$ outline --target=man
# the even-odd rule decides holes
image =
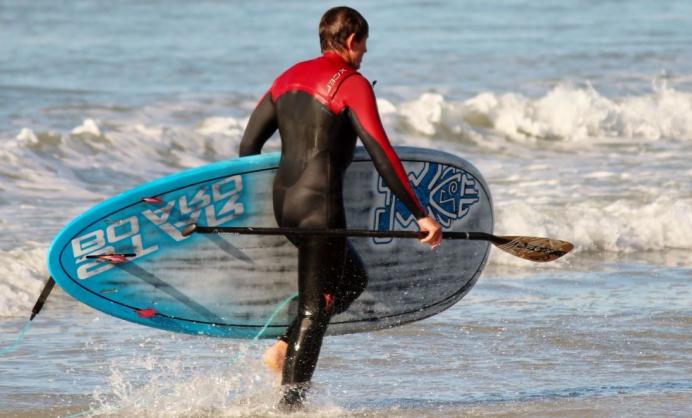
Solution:
[[[282,145],[281,158],[273,187],[273,205],[277,223],[282,227],[315,228],[346,228],[342,191],[344,174],[353,157],[357,136],[361,138],[379,173],[397,197],[417,219],[419,228],[428,234],[422,241],[434,248],[441,242],[441,227],[434,219],[428,216],[408,182],[406,174],[387,137],[378,114],[374,92],[369,82],[357,72],[367,48],[368,22],[355,10],[345,6],[329,9],[321,18],[319,32],[322,56],[294,65],[278,77],[252,113],[240,145],[240,156],[258,154],[264,144],[278,128]],[[331,316],[344,311],[362,292],[367,284],[366,271],[358,255],[346,239],[338,238],[288,236],[299,252],[299,295],[297,316],[285,334],[264,354],[265,363],[277,372],[282,368],[283,404],[289,408],[300,405],[316,365],[323,337]]]

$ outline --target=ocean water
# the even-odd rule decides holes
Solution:
[[[479,168],[490,185],[496,207],[496,233],[547,236],[574,242],[575,252],[554,263],[537,265],[494,251],[478,284],[459,304],[438,316],[396,329],[325,339],[307,416],[386,417],[686,417],[692,414],[692,3],[685,1],[449,1],[349,2],[370,20],[371,36],[361,73],[374,81],[384,124],[394,144],[433,147],[465,157]],[[279,72],[291,64],[318,54],[317,21],[331,2],[118,1],[0,2],[0,336],[0,349],[11,345],[23,326],[47,276],[44,259],[50,241],[65,223],[97,202],[143,182],[190,167],[237,156],[238,142],[253,106]],[[15,351],[0,356],[0,417],[133,416],[276,416],[277,383],[261,366],[259,356],[269,342],[234,341],[172,334],[133,325],[93,311],[57,290]],[[277,139],[267,149],[278,149]]]

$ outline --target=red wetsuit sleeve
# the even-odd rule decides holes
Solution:
[[[239,149],[239,156],[255,155],[260,153],[263,146],[267,140],[271,137],[278,127],[276,114],[276,110],[271,98],[271,94],[267,92],[257,105],[250,117],[242,138]]]
[[[378,172],[395,195],[417,219],[425,217],[426,211],[415,194],[409,182],[405,171],[386,134],[380,118],[373,89],[368,81],[362,75],[354,74],[346,79],[341,86],[337,94],[338,98],[348,110],[349,117],[357,133],[371,157]]]

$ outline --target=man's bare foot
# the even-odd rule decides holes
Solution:
[[[307,392],[310,387],[310,381],[300,383],[283,385],[282,388],[283,396],[277,408],[281,411],[289,413],[298,411],[303,408]]]
[[[278,375],[282,373],[284,363],[286,355],[288,344],[282,340],[278,340],[278,341],[266,350],[263,356],[263,361],[266,367],[273,373]]]

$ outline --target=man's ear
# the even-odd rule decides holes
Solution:
[[[355,33],[351,33],[347,38],[345,43],[346,45],[347,51],[351,51],[353,49],[353,45],[355,41],[356,34]]]

